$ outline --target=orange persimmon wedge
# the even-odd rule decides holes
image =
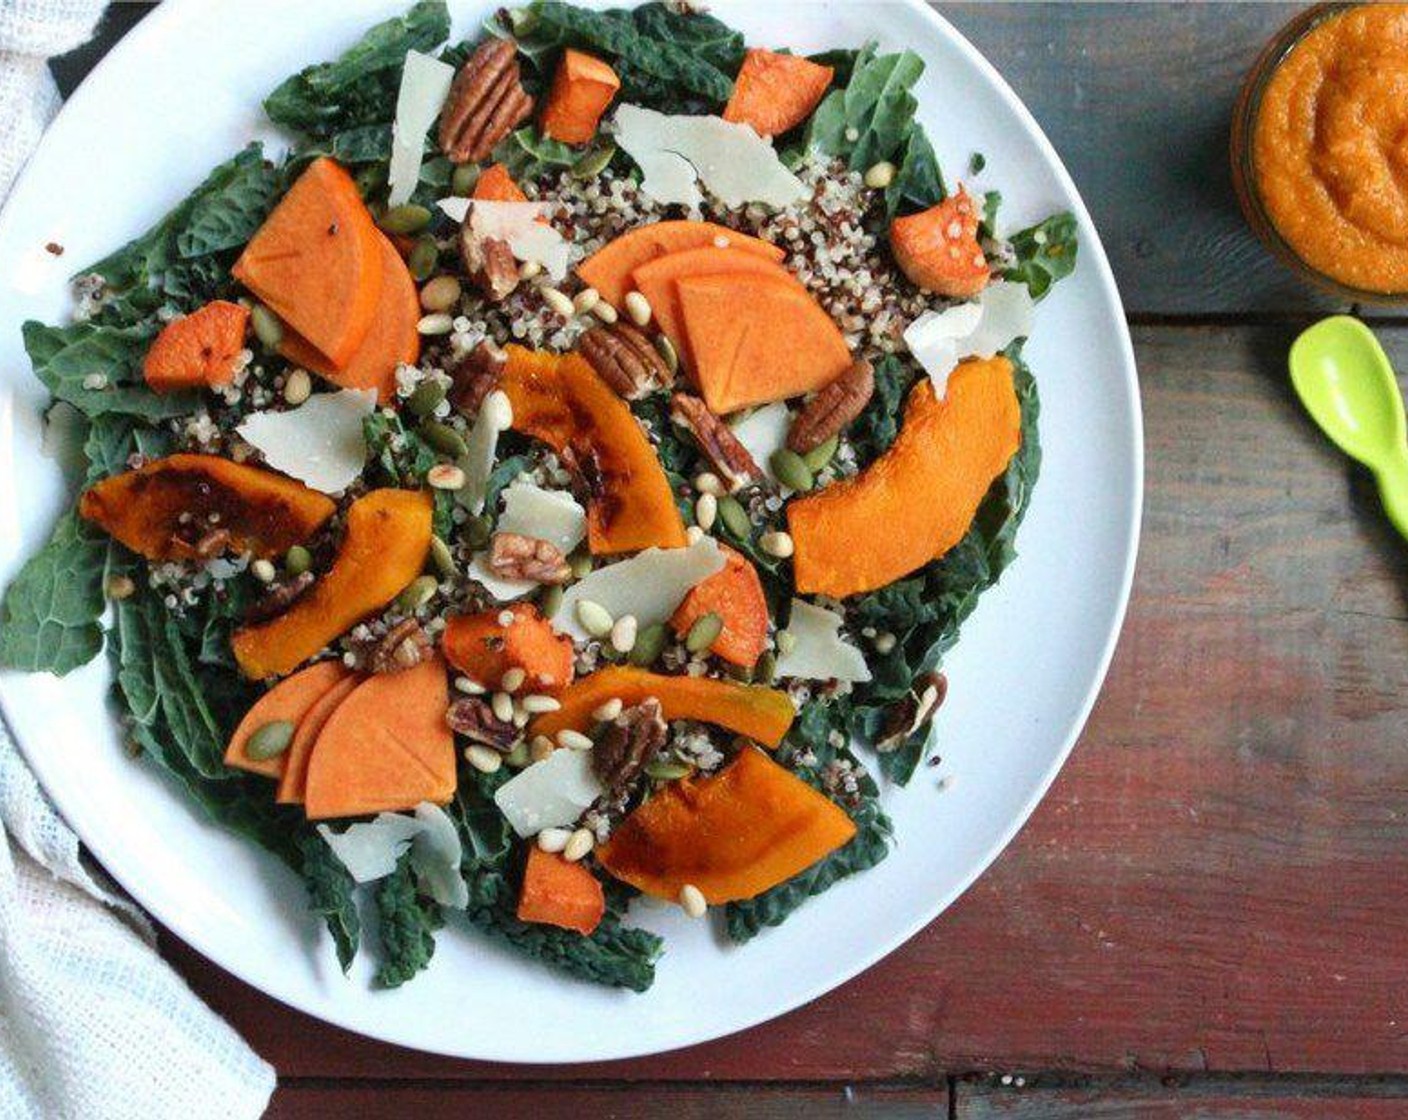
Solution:
[[[722,115],[725,121],[750,124],[760,136],[770,137],[779,136],[800,124],[808,118],[826,93],[834,74],[833,68],[813,62],[803,57],[754,48],[748,50],[743,64],[735,80],[734,89]]]
[[[746,746],[728,766],[710,778],[677,780],[658,791],[617,825],[609,841],[596,849],[597,860],[612,875],[655,897],[675,901],[686,884],[693,884],[711,905],[751,898],[805,870],[854,837],[856,826],[846,812],[818,791],[756,749]]]
[[[798,592],[841,598],[885,586],[945,554],[963,538],[993,481],[1003,472],[1020,443],[1020,410],[1009,360],[999,357],[962,361],[950,376],[944,401],[936,399],[931,380],[922,378],[910,391],[900,432],[892,445],[858,475],[792,501],[787,508],[789,530],[794,542],[794,572]],[[884,541],[884,547],[857,547],[862,542]]]
[[[169,323],[160,331],[144,358],[143,373],[146,383],[154,392],[162,393],[191,388],[229,385],[233,379],[236,365],[245,346],[245,334],[250,312],[240,304],[215,299],[190,314]]]
[[[728,662],[751,669],[766,648],[769,616],[766,599],[756,570],[748,560],[734,549],[721,544],[720,548],[725,554],[725,567],[692,588],[677,608],[670,622],[677,635],[684,636],[699,618],[712,613],[721,619],[723,627],[709,651]]]
[[[351,674],[338,660],[317,662],[280,681],[258,699],[241,720],[230,740],[224,757],[225,765],[271,777],[279,777],[285,770],[289,749],[274,757],[265,759],[250,758],[246,749],[251,735],[269,723],[286,721],[298,727],[323,698],[335,690]]]
[[[552,736],[564,729],[587,731],[593,723],[592,712],[608,700],[618,698],[628,707],[652,697],[659,700],[665,720],[690,719],[713,723],[773,748],[780,744],[795,717],[795,709],[787,694],[776,689],[711,678],[663,675],[628,666],[611,666],[582,677],[556,696],[561,708],[537,717],[530,725],[531,734]]]
[[[589,936],[596,929],[605,913],[605,897],[601,882],[581,862],[569,862],[560,855],[545,852],[534,843],[529,850],[516,915],[520,921],[553,925]]]
[[[790,276],[734,273],[682,277],[674,282],[698,388],[712,411],[721,415],[747,406],[782,400],[822,388],[847,369],[852,359],[841,331],[808,291]]]
[[[893,219],[888,236],[892,252],[905,275],[921,289],[953,298],[969,298],[978,294],[990,281],[989,267],[978,240],[979,214],[971,197],[961,187],[954,195],[920,213]]]
[[[415,283],[401,256],[389,239],[377,231],[382,276],[378,306],[365,335],[349,361],[342,368],[335,365],[305,338],[288,327],[279,348],[280,353],[295,364],[319,374],[335,385],[345,388],[376,390],[380,404],[394,400],[396,367],[400,364],[415,364],[421,351],[418,325],[422,312]]]
[[[449,699],[445,663],[433,656],[413,667],[397,672],[375,674],[365,680],[336,707],[321,729],[309,758],[304,795],[304,808],[309,819],[324,819],[412,809],[423,800],[443,804],[453,796],[456,786],[454,739],[446,720]]]
[[[572,145],[586,144],[595,136],[600,119],[621,85],[618,75],[605,61],[583,51],[567,48],[559,61],[550,90],[539,121],[541,133],[545,136]]]
[[[232,274],[337,369],[349,364],[368,331],[379,300],[383,272],[381,238],[352,178],[335,162],[325,157],[312,161],[257,231],[233,267]]]
[[[446,624],[441,643],[444,656],[455,669],[488,688],[497,688],[505,672],[513,668],[522,669],[526,675],[524,691],[538,693],[556,692],[571,683],[574,669],[572,641],[565,636],[557,634],[532,604],[516,603],[510,607],[451,617]],[[502,619],[506,613],[512,617],[506,626]]]
[[[349,672],[319,698],[306,712],[298,723],[292,740],[283,757],[283,764],[275,800],[281,804],[303,804],[308,763],[314,745],[323,727],[334,711],[349,694],[364,681],[360,675]]]
[[[637,267],[666,254],[705,247],[734,248],[779,262],[784,258],[784,250],[765,241],[710,222],[683,220],[670,220],[640,226],[616,237],[576,267],[578,274],[585,283],[595,288],[605,300],[618,308],[633,285],[632,274]]]

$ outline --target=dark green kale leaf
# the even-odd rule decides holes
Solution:
[[[536,178],[555,170],[563,170],[575,164],[580,154],[561,142],[541,136],[536,126],[528,125],[513,131],[499,143],[492,154],[492,161],[503,164],[515,181]]]
[[[105,608],[104,587],[109,549],[108,537],[79,518],[74,510],[62,515],[46,544],[27,561],[6,590],[0,609],[0,663],[9,668],[33,672],[49,672],[61,676],[90,661],[102,649],[103,639],[100,620]]]
[[[152,421],[187,414],[195,410],[196,397],[189,392],[159,395],[148,390],[141,375],[141,362],[156,332],[154,325],[104,326],[91,321],[55,328],[32,320],[22,324],[23,340],[35,373],[56,399],[68,402],[92,419],[113,412]]]
[[[365,478],[369,485],[411,488],[419,488],[426,474],[440,458],[434,449],[414,430],[406,428],[399,415],[380,408],[365,418],[363,428],[368,454]],[[453,523],[452,519],[455,497],[451,491],[435,490],[434,495],[433,531],[443,539],[448,539]]]
[[[890,446],[898,433],[906,394],[915,377],[914,369],[894,355],[885,355],[874,363],[874,391],[870,401],[848,431],[848,436],[861,463],[869,463]]]
[[[924,210],[942,201],[947,195],[947,188],[933,148],[922,125],[915,122],[905,143],[903,157],[900,161],[895,177],[885,192],[886,217],[892,219],[899,214],[907,214]]]
[[[380,926],[381,957],[375,977],[376,985],[385,988],[395,988],[411,979],[429,964],[435,949],[434,932],[444,925],[440,905],[418,894],[408,854],[402,856],[393,872],[378,883],[375,897]]]
[[[1033,300],[1039,300],[1045,296],[1053,284],[1071,274],[1075,267],[1077,256],[1077,226],[1074,214],[1063,212],[1051,216],[1034,226],[1012,235],[1011,244],[1018,262],[1003,273],[1004,279],[1027,284]]]
[[[311,910],[323,918],[334,941],[339,964],[345,973],[350,966],[360,944],[361,924],[354,895],[356,884],[346,868],[323,838],[311,828],[306,828],[298,838],[297,848],[300,859],[300,871],[308,891]]]
[[[915,52],[907,50],[895,54],[877,55],[875,43],[869,43],[859,52],[845,89],[835,89],[825,97],[806,126],[805,146],[846,160],[852,170],[865,170],[881,160],[895,160],[909,140],[918,103],[911,89],[923,73],[924,63]]]
[[[263,103],[268,117],[277,124],[322,139],[354,127],[392,121],[405,57],[409,49],[427,53],[447,38],[451,22],[445,0],[420,0],[402,17],[389,19],[371,28],[358,43],[334,61],[310,66],[282,82]]]
[[[742,33],[731,28],[718,18],[701,11],[684,12],[668,4],[656,1],[636,7],[631,13],[637,29],[645,37],[661,42],[672,42],[726,75],[735,75],[743,64],[745,53],[745,41]]]

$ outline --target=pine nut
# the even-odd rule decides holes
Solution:
[[[487,395],[481,407],[481,411],[486,417],[486,422],[491,423],[495,430],[502,432],[511,428],[513,421],[513,413],[511,401],[503,390],[495,389]]]
[[[455,277],[450,275],[442,275],[430,280],[422,287],[419,298],[422,308],[427,312],[448,312],[459,302],[462,292],[461,282]]]
[[[540,735],[534,737],[529,746],[529,757],[534,762],[543,761],[551,755],[555,749],[555,744],[546,736]]]
[[[618,320],[619,316],[615,308],[603,299],[593,309],[592,314],[601,322],[608,325],[615,324]]]
[[[526,727],[531,715],[520,706],[516,706],[512,720],[513,726],[520,730]]]
[[[569,862],[577,862],[586,857],[593,849],[595,845],[595,836],[591,831],[585,828],[579,828],[572,832],[562,852],[563,858]]]
[[[511,722],[514,714],[514,707],[512,699],[508,693],[500,691],[494,693],[491,699],[491,708],[496,718],[506,723]]]
[[[594,745],[592,739],[586,735],[573,729],[567,728],[558,732],[556,738],[557,745],[564,748],[574,750],[587,750],[592,749]]]
[[[256,579],[263,583],[272,583],[277,574],[275,567],[269,560],[260,558],[253,561],[250,566],[250,570]]]
[[[537,846],[543,851],[549,853],[561,853],[567,845],[573,834],[571,829],[552,827],[541,830],[537,836]]]
[[[612,616],[605,608],[593,601],[582,599],[576,605],[576,615],[578,621],[591,637],[601,639],[610,634],[614,623]]]
[[[565,319],[571,319],[574,314],[574,308],[572,300],[557,288],[545,286],[540,289],[540,294],[544,302],[551,311]]]
[[[617,718],[623,710],[623,701],[618,697],[614,697],[604,702],[591,712],[593,719],[598,722],[608,722]]]
[[[705,492],[697,499],[695,507],[695,519],[698,527],[702,530],[707,532],[715,523],[718,507],[716,495]]]
[[[882,632],[875,637],[873,644],[875,651],[882,655],[887,655],[893,651],[897,643],[896,635],[889,632]]]
[[[758,543],[763,551],[772,556],[780,558],[786,558],[792,556],[794,551],[794,541],[788,533],[781,531],[772,531],[762,534]]]
[[[711,472],[700,472],[693,480],[693,487],[702,494],[707,494],[717,498],[724,494],[725,490],[719,477]]]
[[[520,703],[521,709],[531,715],[548,713],[559,710],[561,706],[560,701],[553,697],[540,694],[531,694],[524,697]]]
[[[519,269],[519,275],[521,280],[532,280],[543,273],[543,266],[538,261],[529,261],[523,263]]]
[[[690,918],[697,919],[703,917],[707,911],[707,902],[702,892],[696,886],[687,883],[681,887],[679,895],[679,905]]]
[[[699,525],[693,525],[686,528],[687,545],[692,545],[703,539],[705,532]]]
[[[894,164],[888,161],[880,161],[869,168],[864,175],[864,185],[872,189],[884,189],[892,184],[896,170]]]
[[[514,666],[505,671],[501,677],[500,686],[503,692],[513,694],[525,683],[527,676],[526,672],[522,667]]]
[[[497,772],[502,765],[502,757],[496,750],[480,744],[473,744],[465,748],[464,755],[466,760],[473,768],[482,773],[489,774]]]
[[[628,653],[634,646],[637,635],[637,621],[635,616],[627,614],[623,616],[614,623],[610,636],[611,645],[617,652]]]
[[[417,324],[417,329],[420,334],[430,336],[449,334],[453,328],[453,317],[444,311],[424,315]]]
[[[456,491],[462,490],[466,483],[466,477],[463,470],[454,464],[437,464],[429,469],[426,475],[426,481],[432,488],[441,490]]]
[[[630,291],[624,298],[624,304],[627,314],[637,327],[644,327],[651,321],[653,310],[647,298],[638,291]]]
[[[597,306],[601,298],[600,294],[595,287],[587,287],[578,293],[572,301],[574,313],[579,316],[588,314]]]
[[[287,376],[283,391],[283,395],[286,403],[295,406],[302,404],[311,396],[312,388],[311,375],[304,369],[294,369]]]
[[[454,684],[456,690],[467,695],[477,696],[482,695],[488,690],[483,685],[466,676],[455,677]]]
[[[120,574],[111,576],[106,582],[105,591],[107,598],[116,601],[124,600],[136,592],[135,582],[129,577]]]

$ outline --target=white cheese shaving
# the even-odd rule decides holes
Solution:
[[[411,866],[422,889],[441,904],[463,909],[468,903],[468,890],[460,870],[462,848],[456,827],[442,808],[430,802],[423,802],[415,807],[415,817],[385,811],[369,822],[353,824],[339,835],[323,823],[317,829],[356,883],[362,884],[383,878],[394,871],[399,860],[409,849]]]
[[[426,134],[438,115],[448,95],[454,75],[454,68],[428,55],[412,50],[407,52],[397,100],[388,177],[389,188],[388,206],[399,206],[409,201],[419,179]]]
[[[729,208],[756,201],[779,208],[804,199],[808,192],[803,182],[783,165],[772,145],[746,124],[728,122],[717,116],[671,115],[625,103],[614,114],[616,141],[643,170],[642,191],[662,204],[676,203],[695,208],[703,201],[700,184]]]
[[[642,628],[668,619],[691,588],[721,569],[726,561],[714,538],[706,536],[686,548],[674,549],[650,548],[630,558],[594,571],[568,588],[557,611],[550,620],[554,629],[582,642],[590,637],[577,619],[576,605],[584,600],[598,604],[615,618],[631,613]]]
[[[468,570],[468,576],[481,584],[498,602],[509,602],[519,599],[542,586],[535,581],[505,579],[493,571],[488,562],[488,551],[473,554]]]
[[[501,430],[497,422],[497,409],[481,406],[466,439],[466,452],[457,463],[465,477],[465,485],[456,493],[457,501],[472,514],[477,515],[483,513],[487,497],[488,482],[496,459],[498,438]]]
[[[792,421],[792,414],[784,403],[776,402],[754,410],[742,419],[731,424],[732,431],[766,475],[777,485],[784,496],[792,491],[778,480],[771,470],[771,459],[773,454],[784,447]]]
[[[497,522],[497,531],[514,533],[547,541],[556,547],[565,555],[571,552],[586,535],[586,511],[567,491],[545,489],[527,480],[519,479],[510,484],[503,492],[503,511]]]
[[[409,848],[413,839],[422,831],[422,824],[414,818],[384,811],[370,822],[353,824],[340,834],[334,832],[325,824],[318,825],[318,831],[357,883],[367,883],[391,874],[400,858]]]
[[[279,412],[269,411],[251,413],[237,428],[239,435],[264,455],[268,465],[324,493],[335,494],[341,492],[361,475],[367,454],[362,421],[376,409],[376,391],[345,389],[330,393],[318,393],[296,408]]]
[[[415,818],[421,829],[411,842],[411,864],[420,885],[437,903],[457,909],[465,909],[469,900],[468,888],[460,869],[463,851],[458,831],[454,823],[440,806],[423,801],[415,808]]]
[[[1019,338],[1030,335],[1034,305],[1025,284],[997,281],[985,288],[975,301],[921,314],[905,331],[904,338],[909,349],[932,380],[937,398],[944,399],[949,375],[962,359],[972,356],[990,358]]]
[[[494,795],[494,802],[520,837],[531,837],[546,828],[568,826],[574,823],[589,806],[606,792],[593,770],[592,752],[562,748],[556,750],[545,759],[529,766],[499,788]]]
[[[572,246],[547,222],[538,219],[551,217],[554,208],[549,203],[476,200],[460,197],[438,200],[437,206],[454,221],[463,223],[468,215],[470,233],[476,239],[505,241],[517,261],[541,265],[551,278],[559,281],[566,275]]]
[[[791,637],[791,648],[778,657],[777,672],[779,676],[818,680],[834,680],[846,682],[865,682],[872,678],[860,649],[840,638],[839,631],[844,619],[834,611],[794,598],[786,633]]]

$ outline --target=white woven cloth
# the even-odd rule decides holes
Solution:
[[[140,912],[83,859],[77,837],[49,803],[0,722],[0,1026],[0,1120],[158,1120],[214,1117],[251,1118],[263,1114],[274,1086],[274,1073],[225,1022],[204,1005],[156,952],[152,928]],[[45,59],[81,44],[90,36],[106,0],[0,0],[0,201],[60,103]]]

